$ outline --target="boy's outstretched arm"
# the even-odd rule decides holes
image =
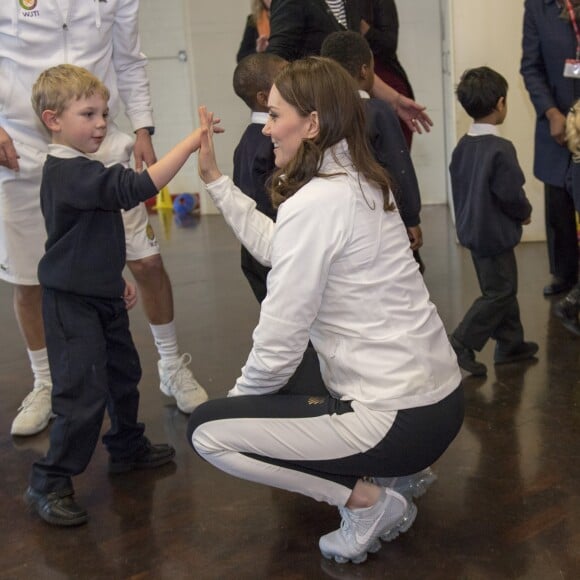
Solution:
[[[190,134],[154,164],[146,169],[158,190],[166,186],[177,173],[185,163],[192,153],[198,150],[200,146],[202,130],[198,128]],[[217,126],[219,123],[219,119],[214,120],[212,115],[211,124],[212,130],[219,133],[224,131],[221,127]]]

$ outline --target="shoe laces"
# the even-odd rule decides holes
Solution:
[[[341,526],[341,531],[346,540],[361,545],[357,535],[364,536],[371,527],[375,525],[380,515],[376,510],[371,509],[367,509],[363,515],[345,507],[340,507],[339,511],[342,517]],[[378,506],[379,501],[373,507]]]
[[[175,370],[172,364],[171,369],[168,374],[168,379],[173,385],[176,379],[178,379],[179,389],[183,391],[195,390],[198,389],[198,384],[190,370],[187,368],[193,359],[189,353],[183,353],[175,364]]]
[[[339,507],[339,512],[342,518],[340,526],[342,534],[348,539],[354,539],[353,525],[354,527],[353,516],[353,512],[349,509],[345,507]]]
[[[35,401],[39,396],[50,396],[51,385],[46,383],[42,383],[39,385],[34,387],[32,391],[25,397],[17,411],[26,411],[30,409]]]

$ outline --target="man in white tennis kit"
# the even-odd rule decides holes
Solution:
[[[132,151],[137,171],[156,160],[152,144],[153,122],[145,57],[140,51],[138,28],[139,0],[1,0],[0,5],[0,278],[14,285],[14,304],[15,312],[28,352],[34,377],[34,389],[24,400],[10,430],[13,435],[31,435],[45,429],[51,417],[50,395],[52,386],[45,344],[41,308],[41,292],[37,277],[38,262],[43,254],[46,235],[40,207],[39,191],[42,167],[47,151],[48,135],[32,111],[30,97],[32,86],[43,69],[63,63],[75,64],[89,70],[104,82],[111,92],[109,132],[96,157],[107,165],[115,163],[129,164]],[[191,359],[190,354],[179,354],[174,323],[172,291],[144,205],[142,205],[124,214],[128,265],[139,287],[142,300],[160,356],[158,364],[161,390],[167,395],[175,397],[178,407],[187,414],[208,397],[187,367]],[[136,137],[121,132],[113,122],[121,110],[121,100]]]

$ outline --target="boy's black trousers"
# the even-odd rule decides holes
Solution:
[[[56,417],[50,431],[50,445],[47,456],[33,464],[31,487],[45,493],[54,491],[64,494],[73,491],[71,477],[84,471],[95,449],[102,425],[105,409],[109,412],[111,425],[102,439],[113,459],[129,458],[139,453],[145,446],[144,425],[137,422],[139,397],[137,386],[141,376],[140,362],[129,329],[129,320],[123,299],[106,299],[81,296],[43,288],[43,312],[47,349],[53,383],[52,398],[52,409]]]

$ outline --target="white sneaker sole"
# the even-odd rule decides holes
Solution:
[[[359,564],[366,561],[369,553],[373,554],[379,552],[382,546],[381,541],[392,541],[402,533],[407,532],[413,524],[417,514],[417,508],[414,503],[409,502],[407,510],[398,522],[391,528],[383,532],[380,537],[376,539],[367,547],[366,551],[358,555],[349,558],[328,552],[321,551],[323,557],[329,560],[333,560],[340,564],[351,562],[354,564]]]
[[[391,528],[385,531],[380,535],[380,539],[385,542],[391,541],[398,537],[402,533],[407,532],[413,524],[417,515],[417,507],[413,502],[409,502],[407,510],[400,520]]]
[[[399,488],[395,485],[392,489],[407,498],[418,498],[424,495],[430,486],[437,480],[437,476],[434,472],[430,471],[419,477],[410,485],[406,485]]]

